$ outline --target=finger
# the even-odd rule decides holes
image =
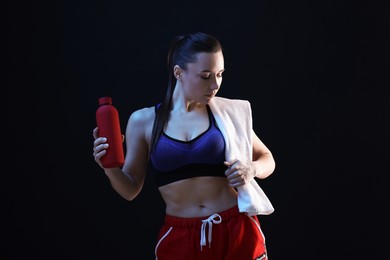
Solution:
[[[107,149],[109,146],[109,144],[107,143],[103,143],[99,144],[95,146],[94,146],[93,150],[94,154],[94,156],[102,151]]]
[[[98,138],[98,127],[95,127],[93,130],[93,135],[94,139]]]
[[[122,135],[122,143],[123,143],[125,139],[125,135],[122,134],[121,137]]]
[[[243,173],[240,171],[237,170],[235,171],[228,176],[227,177],[229,181],[238,182],[240,182],[245,179],[244,178]]]
[[[94,149],[98,146],[107,142],[107,138],[103,137],[101,137],[94,140],[94,147],[95,147]]]
[[[102,151],[107,149],[109,146],[109,144],[107,143],[101,143],[103,144],[96,145],[93,150],[94,150],[94,154],[97,154]]]
[[[236,187],[238,185],[238,181],[237,183],[236,179],[232,179],[230,180],[229,181],[229,186],[234,187]]]
[[[230,168],[226,170],[225,173],[226,176],[229,181],[233,180],[238,174],[237,170],[233,168]]]
[[[242,175],[236,175],[228,181],[230,182],[229,183],[230,185],[235,187],[243,185],[245,182],[245,181]]]
[[[228,167],[225,171],[225,176],[229,176],[230,175],[234,172],[236,171],[235,167],[234,165],[235,161],[226,161],[225,160],[224,165]]]
[[[103,150],[95,154],[94,152],[94,160],[100,165],[101,165],[101,161],[102,155],[103,157],[106,153],[106,150]]]
[[[106,152],[106,151],[104,148],[103,150],[97,151],[94,152],[93,155],[95,159],[96,160],[101,158]]]
[[[244,184],[244,182],[232,182],[228,184],[230,185],[230,186],[234,188],[236,188],[240,186],[243,186]]]
[[[241,168],[239,164],[236,163],[239,161],[236,161],[232,164],[231,164],[225,172],[225,175],[228,176],[229,176],[236,172],[240,171]]]
[[[238,161],[235,159],[234,160],[226,161],[224,161],[224,164],[229,167],[230,167]]]
[[[226,177],[227,175],[228,179],[230,175],[235,172],[235,169],[233,169],[229,167],[229,168],[226,169],[224,174],[225,174]]]

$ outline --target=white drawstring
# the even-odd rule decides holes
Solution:
[[[209,224],[208,237],[209,247],[210,247],[212,239],[212,224],[220,224],[222,221],[222,219],[220,215],[218,214],[212,214],[208,219],[202,220],[201,233],[201,239],[200,243],[201,249],[202,251],[202,247],[206,245],[206,239],[205,235],[206,229],[207,224]],[[219,218],[219,220],[215,220],[215,218]]]

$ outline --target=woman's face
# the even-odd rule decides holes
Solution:
[[[224,70],[224,59],[222,51],[214,53],[205,53],[207,52],[198,53],[196,62],[187,64],[187,69],[182,71],[181,79],[182,81],[182,85],[185,95],[189,100],[193,100],[203,104],[207,104],[217,93],[221,85],[222,81],[222,74]]]

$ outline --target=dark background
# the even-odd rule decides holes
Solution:
[[[226,70],[220,96],[248,99],[252,104],[255,131],[273,152],[277,165],[274,174],[262,181],[261,185],[273,203],[276,212],[268,216],[259,216],[267,241],[270,259],[389,259],[389,165],[389,95],[386,89],[389,85],[389,10],[377,1],[260,1],[205,1],[36,1],[29,3],[9,1],[4,5],[5,16],[2,42],[6,44],[3,57],[5,121],[2,125],[1,232],[1,259],[154,259],[155,239],[164,215],[164,205],[149,175],[140,196],[131,202],[122,199],[111,187],[103,172],[92,159],[92,130],[95,126],[95,112],[100,96],[111,96],[120,113],[123,133],[130,113],[142,107],[151,106],[160,101],[167,85],[166,56],[170,42],[175,35],[198,31],[214,34],[221,40],[224,50]]]

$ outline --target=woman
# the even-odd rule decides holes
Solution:
[[[130,201],[134,199],[142,189],[146,173],[153,175],[162,197],[166,204],[166,214],[164,224],[159,233],[155,251],[156,259],[187,259],[228,259],[232,260],[267,259],[265,241],[257,218],[239,210],[238,203],[238,189],[255,178],[264,179],[274,172],[275,164],[272,154],[251,128],[249,140],[252,158],[247,160],[226,157],[229,141],[220,129],[226,128],[223,122],[215,119],[216,110],[223,115],[225,106],[235,113],[235,106],[249,106],[249,101],[233,100],[216,96],[221,85],[224,68],[224,58],[220,42],[213,36],[202,33],[193,33],[185,36],[176,37],[172,43],[168,56],[169,83],[165,98],[162,103],[152,107],[143,108],[133,112],[129,118],[125,134],[126,150],[125,162],[122,168],[103,168],[100,160],[105,154],[108,146],[105,137],[98,137],[98,128],[93,129],[94,143],[94,159],[104,170],[114,189],[124,198]],[[246,109],[249,123],[247,129],[251,127],[250,107]]]

